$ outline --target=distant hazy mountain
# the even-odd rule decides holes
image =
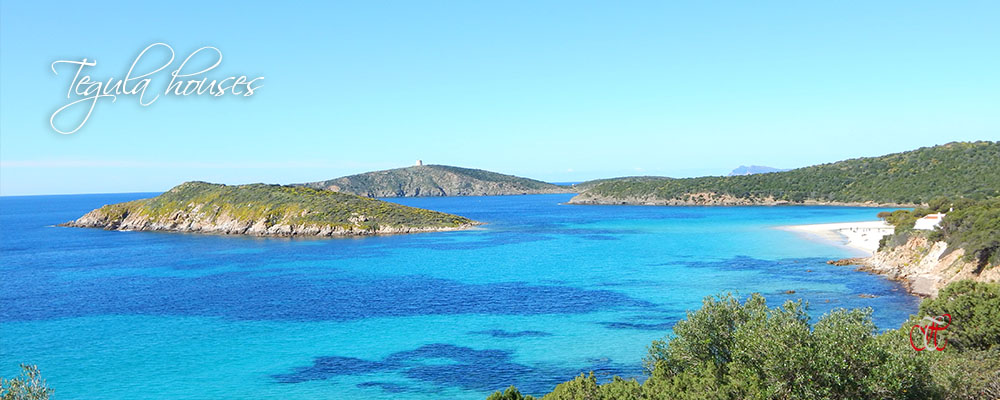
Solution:
[[[781,169],[765,166],[756,166],[758,165],[745,166],[741,165],[729,173],[729,176],[748,175],[767,173],[777,172],[788,171],[787,169]]]
[[[576,191],[571,187],[560,186],[536,180],[482,170],[440,165],[419,165],[410,167],[371,172],[304,184],[309,187],[336,191],[370,197],[415,197],[509,195],[553,193],[570,193]]]

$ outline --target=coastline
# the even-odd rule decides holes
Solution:
[[[828,243],[832,245],[848,248],[859,253],[856,257],[827,261],[831,264],[843,266],[853,265],[857,266],[856,270],[889,277],[902,283],[908,293],[922,297],[932,297],[936,295],[936,291],[927,290],[926,285],[916,285],[912,279],[906,279],[896,274],[891,274],[873,267],[873,261],[878,255],[879,242],[883,236],[893,233],[894,227],[881,220],[875,221],[864,221],[777,226],[773,228],[796,233],[808,239]]]
[[[844,202],[809,199],[797,202],[776,199],[772,197],[738,197],[730,195],[722,195],[710,192],[688,194],[686,198],[661,198],[653,195],[631,196],[608,196],[585,191],[578,194],[569,200],[567,204],[580,205],[629,205],[652,206],[835,206],[885,208],[910,208],[920,206],[919,204],[880,202],[869,201],[865,202]]]
[[[878,221],[865,221],[834,223],[777,226],[776,229],[799,233],[804,236],[830,242],[862,252],[867,256],[873,256],[878,249],[881,238],[893,232],[894,227],[879,219]]]
[[[295,225],[279,224],[268,227],[250,223],[206,224],[191,223],[181,224],[167,224],[144,221],[138,224],[118,225],[88,221],[80,222],[83,218],[56,225],[58,227],[87,228],[94,228],[112,231],[130,232],[135,231],[204,234],[230,236],[268,237],[289,238],[293,237],[324,238],[401,235],[402,234],[427,233],[471,230],[486,224],[478,221],[461,225],[444,227],[381,226],[376,229],[371,229],[355,226],[346,227],[340,226],[313,224],[309,225],[301,224]]]
[[[965,279],[984,282],[1000,281],[1000,269],[983,270],[976,262],[964,259],[965,250],[960,248],[949,251],[947,244],[942,241],[934,242],[928,239],[926,235],[917,235],[909,238],[905,244],[888,249],[878,250],[879,242],[882,237],[893,232],[894,228],[882,221],[862,221],[838,223],[780,226],[775,228],[790,231],[863,252],[866,256],[827,261],[835,265],[856,265],[858,270],[880,275],[902,282],[910,294],[922,297],[936,297],[940,289],[952,282]]]

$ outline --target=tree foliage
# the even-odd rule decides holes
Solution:
[[[917,219],[932,213],[947,213],[929,237],[933,241],[941,240],[947,243],[950,251],[964,248],[966,259],[977,261],[982,269],[1000,264],[1000,198],[977,200],[962,198],[937,197],[931,200],[927,207],[919,207],[912,210],[897,210],[890,213],[882,212],[877,215],[888,223],[895,226],[893,235],[882,238],[881,247],[894,247],[905,243],[908,238],[920,233],[913,229]]]
[[[54,390],[48,387],[44,379],[42,379],[39,369],[35,365],[20,364],[21,374],[18,376],[8,380],[0,377],[0,400],[47,400],[53,394]]]
[[[893,351],[880,341],[870,317],[870,310],[836,310],[823,317],[812,327],[803,305],[798,302],[787,302],[780,307],[768,308],[763,297],[755,294],[742,303],[731,296],[705,299],[703,308],[675,326],[673,338],[652,345],[646,363],[655,365],[653,373],[645,385],[653,389],[647,398],[670,398],[671,392],[683,398],[699,398],[704,390],[711,390],[718,399],[786,399],[915,398],[929,393],[927,385],[914,377],[926,371],[926,366],[907,358],[905,353]]]
[[[900,328],[879,333],[871,319],[871,310],[833,310],[811,325],[802,302],[788,302],[770,309],[762,296],[754,294],[742,302],[728,294],[704,299],[703,307],[675,325],[672,335],[652,344],[644,361],[649,373],[644,383],[616,378],[600,385],[591,373],[560,384],[541,398],[545,400],[583,399],[601,400],[622,399],[646,400],[661,399],[887,399],[996,400],[1000,390],[1000,284],[963,281],[949,285],[941,291],[938,298],[924,300],[918,313]],[[908,336],[911,326],[925,316],[936,316],[942,313],[953,313],[953,325],[946,330],[948,343],[944,351],[914,351]],[[490,400],[509,399],[504,395],[514,388],[491,395]]]
[[[487,400],[536,400],[533,396],[527,395],[529,396],[522,395],[516,387],[512,385],[502,392],[498,391],[494,393],[487,397]]]
[[[1000,264],[1000,197],[972,203],[965,202],[953,211],[948,213],[942,221],[939,227],[940,236],[949,244],[950,249],[964,248],[966,256],[979,262],[981,267]]]
[[[1000,285],[966,280],[950,284],[942,289],[936,298],[924,300],[920,305],[917,318],[950,314],[953,322],[942,334],[948,345],[958,350],[1000,350]]]

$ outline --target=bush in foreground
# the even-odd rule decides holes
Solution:
[[[543,400],[670,399],[1000,399],[1000,284],[963,281],[952,284],[942,290],[938,298],[924,300],[917,315],[901,328],[879,334],[871,318],[871,310],[835,310],[825,315],[815,324],[810,324],[803,305],[799,302],[787,302],[779,307],[769,308],[762,296],[754,294],[742,302],[730,295],[705,298],[701,309],[688,315],[673,328],[673,335],[652,344],[645,359],[648,377],[644,383],[617,378],[600,385],[592,375],[583,375],[555,387]],[[940,333],[939,340],[948,340],[944,351],[916,351],[910,346],[909,329],[925,316],[936,316],[951,312],[953,324]],[[512,387],[490,396],[490,400],[529,400]]]
[[[0,377],[0,400],[47,400],[54,391],[46,386],[46,382],[42,379],[39,371],[37,367],[33,365],[20,364],[21,375],[9,380]]]

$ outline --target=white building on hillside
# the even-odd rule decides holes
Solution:
[[[914,229],[929,230],[933,230],[941,221],[946,214],[942,213],[938,213],[934,214],[929,214],[917,220],[914,225]]]

